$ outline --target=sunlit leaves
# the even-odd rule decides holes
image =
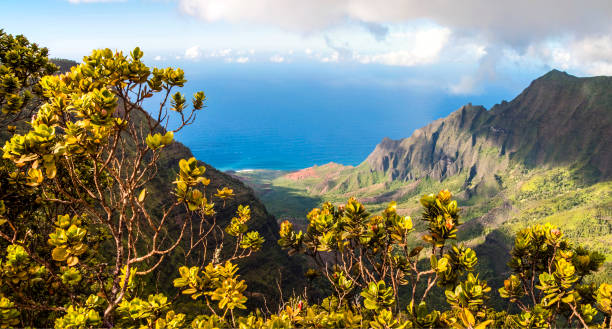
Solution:
[[[178,92],[172,95],[171,104],[172,105],[171,110],[175,111],[180,113],[181,111],[182,113],[185,108],[186,100],[184,96],[180,93]]]
[[[179,270],[181,277],[174,280],[174,287],[183,288],[182,293],[190,295],[194,300],[201,296],[218,302],[219,309],[224,309],[245,308],[244,304],[247,299],[242,293],[246,288],[245,280],[239,280],[236,274],[237,266],[226,261],[225,265],[215,264],[210,263],[205,267],[203,271],[196,267],[187,268],[182,266]]]
[[[69,268],[65,270],[62,274],[61,279],[64,284],[71,286],[78,284],[81,280],[82,276],[79,270],[73,267],[69,267]]]
[[[206,166],[199,166],[197,160],[193,157],[187,160],[183,159],[179,160],[179,173],[175,182],[173,183],[176,185],[175,194],[179,202],[184,202],[190,211],[200,210],[210,215],[214,214],[211,203],[209,203],[203,192],[196,187],[201,184],[206,187],[211,181],[203,176],[203,175],[206,170]]]
[[[163,147],[170,145],[173,140],[174,135],[172,131],[168,131],[163,135],[159,133],[152,135],[149,134],[146,138],[146,143],[149,148],[153,150],[156,150]]]
[[[502,298],[509,298],[513,301],[518,299],[524,296],[524,292],[522,284],[518,276],[516,275],[511,275],[508,279],[504,280],[503,287],[499,288],[499,293]]]
[[[233,198],[235,195],[233,189],[227,188],[228,187],[224,187],[221,189],[217,189],[217,194],[216,192],[215,196],[223,200],[230,199],[228,198]]]
[[[256,251],[260,250],[262,246],[265,241],[263,237],[261,237],[259,233],[256,231],[253,231],[246,233],[243,238],[240,242],[240,247],[244,249],[250,249],[254,251]]]
[[[422,220],[427,222],[429,234],[423,236],[423,240],[438,247],[442,247],[447,239],[456,239],[457,228],[460,224],[458,213],[459,209],[455,200],[451,200],[452,194],[449,190],[442,190],[436,195],[431,194],[422,196],[420,201],[424,208]]]
[[[17,326],[20,322],[20,312],[11,300],[0,294],[0,327],[5,328]]]
[[[602,283],[596,293],[595,299],[596,297],[597,306],[600,310],[608,315],[612,315],[612,284]]]
[[[42,76],[52,73],[58,68],[49,61],[47,48],[40,47],[34,43],[30,43],[28,39],[21,35],[15,36],[6,33],[0,29],[0,126],[19,117],[27,112],[27,107],[32,105],[31,102],[35,97],[40,95],[40,89],[35,85]]]
[[[362,291],[360,295],[364,298],[364,306],[368,309],[377,311],[383,309],[389,308],[393,305],[395,301],[392,288],[390,287],[386,287],[385,281],[380,281],[378,282],[370,282],[365,290]]]
[[[66,261],[68,266],[75,266],[79,261],[78,256],[82,255],[87,250],[87,246],[83,241],[87,232],[87,230],[81,227],[82,220],[76,215],[71,218],[69,215],[59,215],[55,224],[57,226],[54,233],[49,234],[48,243],[54,247],[51,254],[53,260],[61,262]]]

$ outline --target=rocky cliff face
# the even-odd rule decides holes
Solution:
[[[490,178],[495,172],[507,168],[511,162],[517,161],[528,167],[575,164],[582,167],[591,176],[598,180],[612,177],[612,149],[609,145],[612,137],[612,77],[579,78],[554,70],[535,81],[512,101],[496,105],[489,112],[481,106],[466,105],[445,118],[437,120],[413,133],[411,137],[396,141],[385,138],[365,161],[374,171],[383,172],[392,180],[412,180],[428,177],[439,180],[460,173],[467,174],[466,185],[474,184]]]

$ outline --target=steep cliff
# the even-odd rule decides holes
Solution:
[[[394,180],[412,180],[428,177],[439,180],[463,172],[467,174],[466,186],[490,177],[497,172],[506,169],[511,162],[521,163],[529,168],[560,165],[576,165],[587,171],[591,178],[602,180],[612,176],[612,148],[608,145],[612,138],[612,77],[578,78],[559,71],[553,70],[535,81],[511,102],[502,102],[488,111],[480,106],[466,105],[445,118],[437,120],[413,133],[410,137],[398,141],[384,139],[368,157],[365,161],[372,170],[385,173],[388,178]]]

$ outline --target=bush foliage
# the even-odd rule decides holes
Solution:
[[[142,61],[143,52],[137,48],[128,55],[106,49],[93,51],[83,62],[62,75],[51,75],[56,68],[47,59],[47,50],[29,42],[24,36],[14,37],[0,31],[0,128],[7,133],[0,168],[0,327],[20,327],[93,328],[97,327],[154,328],[294,328],[501,328],[612,327],[612,284],[588,284],[584,278],[599,270],[604,261],[603,255],[573,244],[560,229],[550,224],[529,226],[517,233],[509,265],[512,273],[496,293],[475,272],[478,259],[474,249],[455,242],[461,223],[459,206],[447,189],[421,197],[426,232],[415,232],[412,218],[399,215],[393,202],[377,216],[369,213],[363,204],[352,198],[344,205],[336,206],[328,202],[310,212],[306,231],[296,230],[290,222],[281,223],[278,243],[291,254],[303,254],[310,260],[306,278],[325,282],[329,295],[319,300],[306,293],[267,305],[248,310],[245,292],[248,283],[240,279],[236,261],[260,250],[265,242],[257,231],[249,231],[250,207],[241,205],[227,226],[220,227],[215,215],[235,193],[229,188],[207,191],[210,180],[205,177],[205,168],[194,158],[179,160],[172,195],[160,205],[148,202],[147,185],[157,176],[159,157],[180,130],[193,122],[207,99],[202,91],[194,94],[189,103],[183,94],[174,91],[186,82],[182,69],[147,67]],[[185,254],[199,254],[178,267],[172,285],[177,295],[169,296],[150,286],[151,278],[179,247]],[[508,300],[511,307],[500,312],[486,303],[493,292]],[[144,109],[145,100],[160,94],[159,107]],[[432,293],[446,297],[446,307],[429,303]],[[177,306],[179,301],[191,300],[194,306],[182,313]]]

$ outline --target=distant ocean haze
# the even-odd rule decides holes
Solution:
[[[199,113],[196,122],[176,135],[177,140],[188,146],[196,157],[222,170],[259,169],[293,170],[333,162],[349,165],[359,165],[384,137],[395,139],[407,137],[416,129],[455,110],[468,102],[490,106],[504,99],[512,99],[520,90],[497,88],[479,95],[465,96],[449,95],[443,87],[410,86],[392,81],[403,81],[403,74],[416,79],[419,73],[409,69],[383,70],[378,71],[366,66],[341,66],[330,64],[305,65],[293,64],[212,64],[203,62],[183,66],[189,83],[181,90],[189,100],[195,91],[202,90],[207,94],[206,108]],[[145,104],[145,108],[154,108],[160,99],[156,97]]]

